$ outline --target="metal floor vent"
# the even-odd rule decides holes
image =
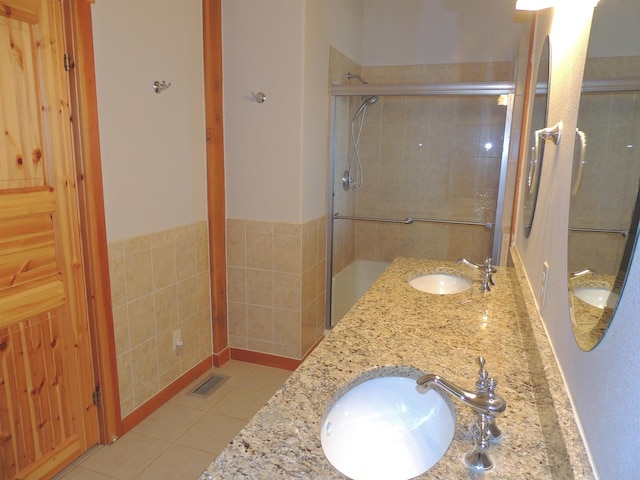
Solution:
[[[219,375],[214,374],[202,383],[192,391],[192,394],[203,396],[207,396],[210,394],[228,378],[227,376]]]

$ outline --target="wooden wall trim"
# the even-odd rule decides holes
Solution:
[[[203,50],[205,101],[206,143],[207,185],[210,272],[213,336],[213,352],[218,355],[228,347],[226,280],[225,195],[224,168],[222,69],[221,0],[202,0],[203,22]],[[222,354],[219,359],[225,359]]]
[[[270,354],[233,347],[229,347],[230,353],[230,358],[236,360],[242,361],[294,371],[322,341],[325,337],[320,337],[305,354],[302,359],[297,359]]]
[[[231,359],[267,366],[293,371],[303,362],[301,360],[254,351],[231,347]]]
[[[91,11],[91,2],[84,0],[70,0],[65,3],[67,26],[67,42],[74,65],[70,72],[71,94],[74,114],[73,120],[75,151],[81,214],[84,265],[88,300],[94,374],[101,393],[98,417],[101,443],[111,443],[122,434],[122,427],[117,370],[108,257],[103,185],[98,124],[97,98]]]
[[[529,148],[528,142],[529,130],[531,121],[528,114],[535,92],[532,93],[532,87],[535,91],[533,75],[534,63],[533,53],[537,16],[537,12],[532,18],[530,26],[530,32],[528,58],[527,73],[525,84],[523,111],[521,121],[520,140],[516,173],[516,180],[512,213],[510,235],[510,247],[514,245],[516,237],[517,223],[517,219],[520,214],[518,207],[520,200],[520,192],[525,166],[528,156],[525,150]]]
[[[213,354],[213,366],[216,367],[220,367],[230,360],[231,356],[231,349],[228,347],[221,351]]]

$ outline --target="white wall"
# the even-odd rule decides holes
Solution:
[[[267,5],[261,0],[222,0],[223,31],[224,117],[227,217],[297,223],[302,219],[300,195],[301,181],[302,130],[304,39],[304,2],[297,0],[272,0]],[[267,101],[259,105],[250,95],[261,91],[266,94]]]
[[[365,0],[361,66],[429,64],[512,61],[517,58],[520,36],[525,26],[522,22],[529,19],[515,13],[513,0],[445,0],[441,1],[427,0]]]
[[[545,151],[538,203],[530,237],[524,240],[521,218],[518,222],[516,243],[534,293],[539,298],[543,261],[549,261],[550,273],[546,305],[540,308],[547,331],[575,407],[577,417],[596,470],[602,479],[638,479],[637,451],[640,427],[640,397],[636,394],[640,387],[640,355],[640,324],[637,313],[640,307],[640,264],[632,264],[627,285],[609,330],[600,344],[591,352],[582,352],[573,339],[567,294],[567,236],[571,173],[573,154],[573,136],[569,133],[557,148],[548,143]],[[562,119],[565,133],[575,131],[581,85],[592,11],[585,2],[542,12],[536,31],[534,55],[539,53],[546,32],[550,32],[552,56],[549,116],[549,126]]]
[[[201,0],[99,0],[92,7],[102,163],[104,185],[107,235],[110,242],[207,219],[204,119]],[[152,88],[154,80],[171,82],[172,86],[161,94],[155,94]]]
[[[339,51],[358,64],[362,65],[362,49],[364,10],[364,2],[367,0],[326,0],[329,6],[329,17],[328,21],[329,37],[329,43]],[[342,79],[332,79],[333,83],[339,84]]]
[[[303,139],[301,179],[299,185],[301,201],[301,221],[304,222],[326,215],[327,205],[328,151],[328,119],[329,101],[328,88],[329,52],[328,27],[330,11],[328,2],[311,0],[305,2],[303,103]]]

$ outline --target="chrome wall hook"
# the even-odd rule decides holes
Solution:
[[[266,95],[262,92],[258,92],[257,94],[252,92],[252,94],[253,98],[257,101],[257,103],[263,104],[266,100]]]
[[[163,91],[167,89],[171,86],[170,82],[168,83],[163,80],[162,82],[158,81],[154,81],[153,85],[154,93],[159,94]]]

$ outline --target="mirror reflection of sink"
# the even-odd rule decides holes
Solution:
[[[321,442],[324,453],[333,466],[345,475],[353,479],[409,479],[421,474],[436,464],[449,448],[455,432],[455,412],[450,400],[434,389],[426,390],[418,387],[414,378],[398,376],[380,376],[359,383],[330,403],[321,424]]]
[[[573,293],[581,300],[597,308],[604,309],[606,305],[611,308],[615,308],[619,295],[612,292],[608,289],[603,287],[578,287],[572,289]]]
[[[467,290],[471,287],[472,283],[469,279],[453,274],[440,272],[421,275],[412,279],[409,283],[413,288],[427,293],[438,294],[454,294],[463,292]]]

